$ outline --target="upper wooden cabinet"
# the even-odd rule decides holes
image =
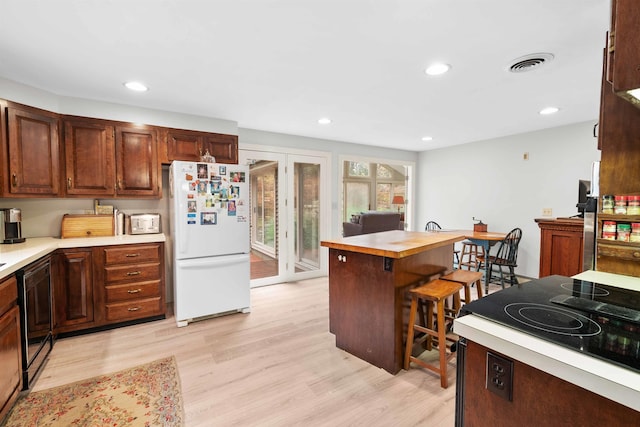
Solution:
[[[60,174],[59,151],[59,118],[57,114],[10,102],[3,105],[3,124],[6,119],[6,128],[3,133],[2,144],[3,167],[2,192],[4,197],[48,197],[57,196],[60,192],[59,178]]]
[[[65,117],[64,136],[66,178],[65,182],[66,194],[72,196],[94,197],[157,198],[161,195],[159,175],[159,165],[157,143],[157,131],[154,127],[129,125],[125,123],[113,122],[97,119],[77,117]]]
[[[116,126],[115,132],[116,148],[116,194],[120,197],[159,197],[161,193],[159,177],[158,141],[156,128],[148,126],[122,126]]]
[[[113,196],[115,192],[115,149],[114,138],[115,132],[114,127],[100,121],[77,118],[78,119],[65,119],[64,128],[65,164],[66,176],[65,183],[67,195],[92,197],[99,196]]]
[[[640,10],[637,0],[612,0],[611,7],[611,23],[609,35],[608,50],[607,80],[612,83],[614,92],[640,109],[640,60],[640,30]],[[630,90],[637,90],[636,97],[630,94]]]
[[[212,133],[174,129],[167,129],[165,133],[166,149],[166,158],[163,159],[163,163],[170,163],[174,160],[191,161],[200,161],[200,156],[208,152],[215,157],[217,163],[238,164],[238,137],[234,135]]]

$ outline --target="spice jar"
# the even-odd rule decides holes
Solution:
[[[614,199],[615,199],[614,213],[617,214],[627,214],[627,196],[623,195],[616,195]]]
[[[636,242],[636,243],[640,242],[640,223],[632,223],[631,226],[631,232],[629,241],[632,242]]]
[[[631,228],[630,224],[626,223],[618,223],[617,226],[617,239],[618,241],[622,241],[629,242],[630,240]]]
[[[627,196],[627,214],[630,215],[640,215],[640,196],[638,195],[633,195],[631,196]]]
[[[602,202],[602,213],[607,214],[613,214],[614,212],[614,196],[612,195],[603,195]]]

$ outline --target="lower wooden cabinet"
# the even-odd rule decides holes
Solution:
[[[78,248],[76,249],[60,249],[53,255],[53,274],[54,288],[53,292],[54,300],[54,332],[59,333],[89,328],[95,326],[94,316],[93,273],[92,248]]]
[[[109,246],[94,248],[96,273],[97,282],[100,288],[100,300],[101,310],[104,310],[104,322],[109,323],[127,321],[161,315],[165,315],[164,288],[164,243],[151,243],[135,245]]]
[[[22,376],[19,310],[17,303],[18,288],[16,279],[13,275],[0,281],[0,425],[15,402],[22,388]]]
[[[584,223],[583,219],[570,218],[558,219],[551,219],[536,219],[540,229],[541,234],[540,247],[540,263],[539,276],[540,278],[552,275],[572,276],[583,271],[583,257]]]
[[[54,292],[54,328],[56,333],[64,333],[84,330],[154,317],[165,317],[164,243],[159,243],[132,244],[58,250],[55,255],[56,265]]]
[[[638,413],[630,408],[516,360],[505,356],[469,340],[463,340],[458,346],[456,397],[456,426],[472,427],[477,426],[553,426],[560,425],[583,426],[618,426],[637,425]],[[511,401],[487,389],[488,351],[512,363],[512,378]]]

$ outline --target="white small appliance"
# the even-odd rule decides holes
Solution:
[[[247,166],[213,163],[174,161],[170,168],[170,220],[173,243],[173,264],[174,312],[178,327],[186,326],[189,322],[216,315],[238,312],[250,312],[250,276],[249,253],[250,247],[249,224],[249,171]]]

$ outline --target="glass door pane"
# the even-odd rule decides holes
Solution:
[[[280,205],[284,197],[280,197],[284,180],[283,176],[285,168],[285,156],[281,154],[246,150],[240,150],[240,164],[249,164],[250,188],[250,218],[251,234],[250,269],[251,287],[255,287],[282,282],[285,276],[286,256],[283,260],[280,247],[282,223],[278,213],[284,210]]]
[[[294,207],[295,235],[294,247],[296,256],[295,267],[295,272],[315,270],[320,267],[319,253],[320,245],[319,231],[320,227],[320,188],[319,184],[320,174],[320,168],[319,164],[294,163],[294,189],[296,196]]]

